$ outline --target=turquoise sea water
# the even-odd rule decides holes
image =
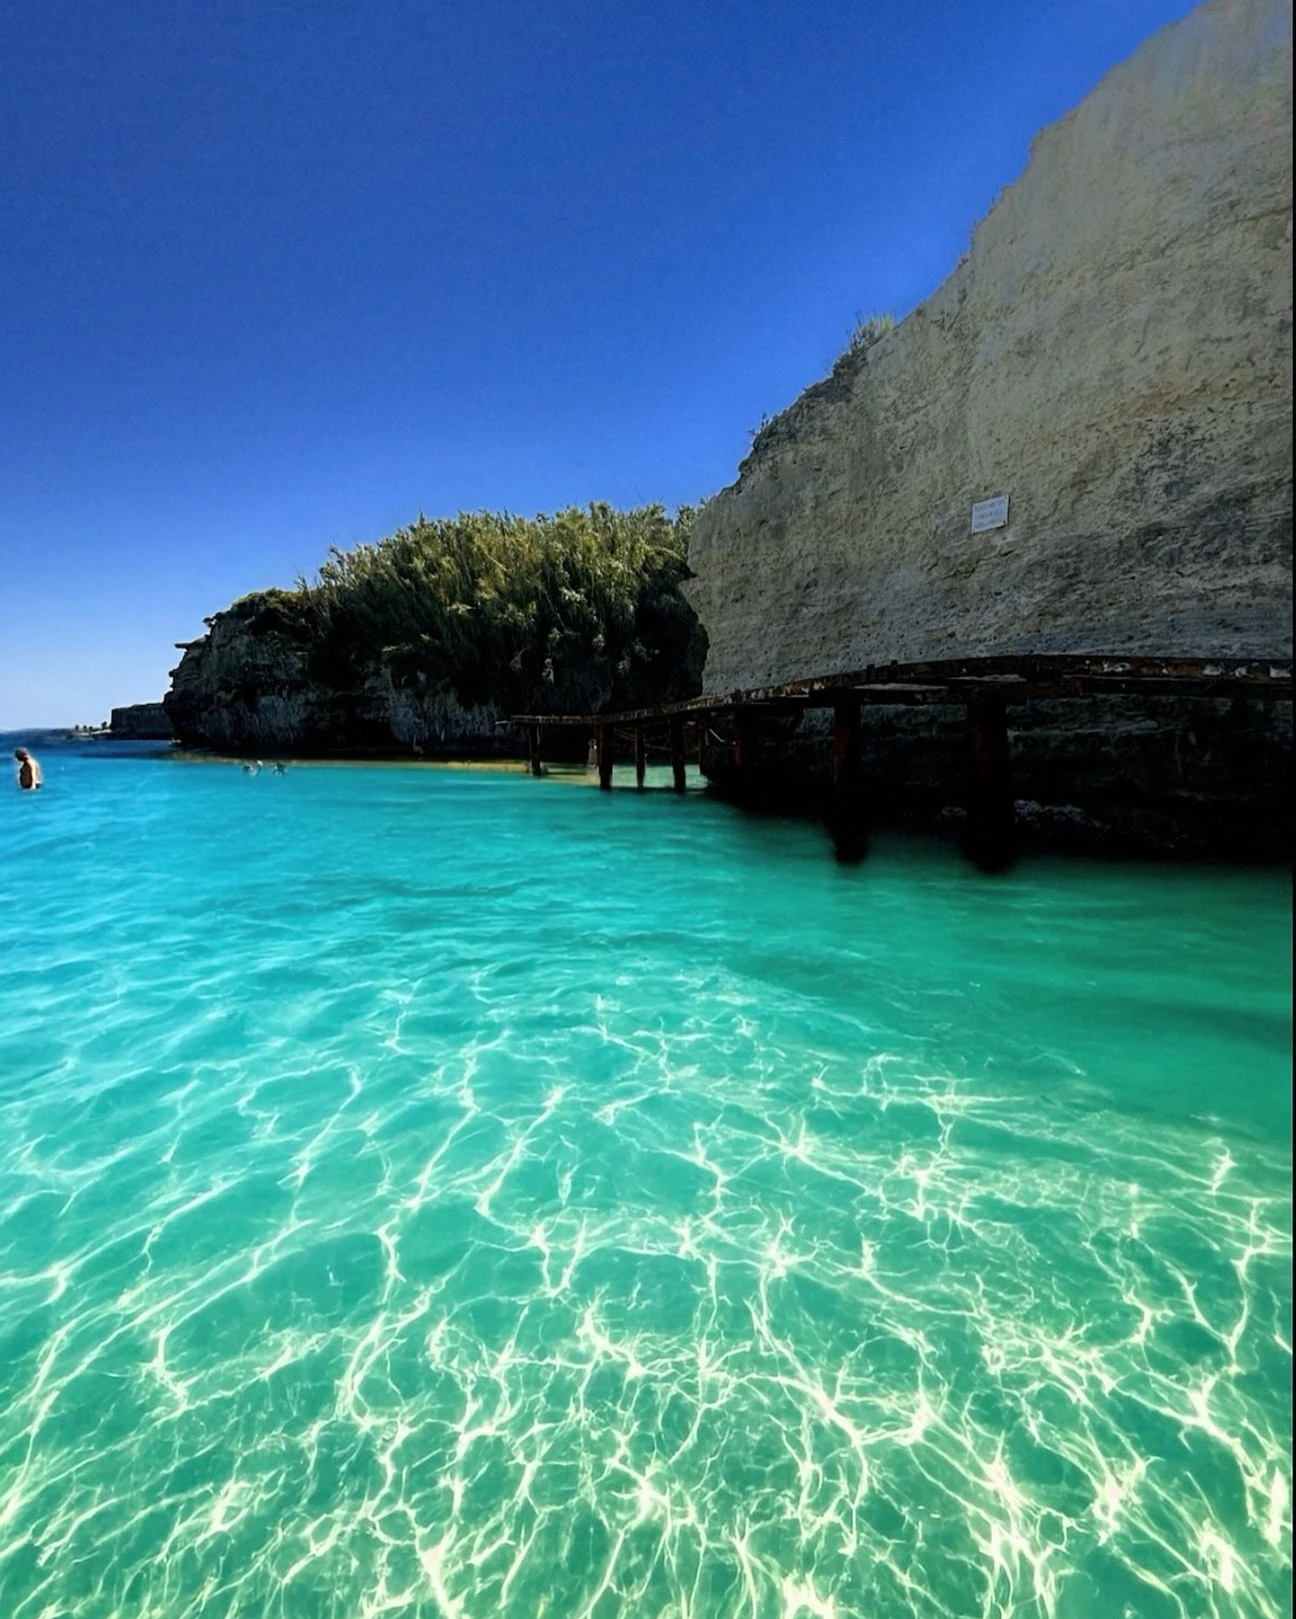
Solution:
[[[354,1616],[742,1619],[1285,1614],[1291,1547],[1290,883],[1284,874],[1038,861],[987,879],[940,846],[880,839],[862,868],[838,868],[815,827],[748,819],[699,795],[613,793],[525,776],[393,767],[305,767],[249,780],[235,766],[50,747],[40,795],[0,794],[6,902],[0,916],[0,1614],[7,1619],[350,1619]]]

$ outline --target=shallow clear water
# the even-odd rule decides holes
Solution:
[[[0,915],[0,1614],[37,1617],[590,1616],[1134,1616],[1286,1613],[1290,1548],[1290,883],[1274,873],[1032,861],[1007,878],[980,877],[944,847],[880,839],[864,867],[843,871],[814,827],[747,819],[698,795],[613,793],[522,776],[389,767],[301,767],[248,780],[235,766],[120,755],[48,748],[44,792],[0,795],[6,903]]]

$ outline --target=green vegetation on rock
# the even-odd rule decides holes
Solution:
[[[496,718],[515,712],[591,712],[652,704],[692,695],[699,690],[706,636],[679,588],[686,578],[690,507],[669,516],[659,504],[622,512],[598,503],[530,518],[484,512],[416,522],[373,544],[330,553],[314,581],[246,596],[209,621],[209,634],[188,648],[166,703],[180,737],[224,745],[338,745],[460,741],[470,731],[484,738]]]

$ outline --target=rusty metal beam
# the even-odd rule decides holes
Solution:
[[[740,710],[776,713],[809,706],[833,706],[840,695],[851,694],[869,704],[917,705],[965,702],[979,691],[989,691],[1010,702],[1103,695],[1214,697],[1248,696],[1286,700],[1292,696],[1291,662],[1274,658],[1197,658],[1126,656],[1115,654],[1026,654],[886,664],[801,679],[775,686],[696,698],[606,715],[514,715],[507,723],[518,725],[631,725],[673,719],[704,718]]]

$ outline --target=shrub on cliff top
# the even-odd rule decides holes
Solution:
[[[857,354],[866,350],[892,329],[894,325],[894,317],[888,312],[870,314],[867,318],[858,315],[847,344],[846,354]]]
[[[330,553],[314,582],[300,580],[294,592],[273,591],[242,599],[233,609],[254,633],[307,647],[311,676],[334,687],[353,688],[375,674],[385,674],[399,690],[449,689],[465,707],[485,705],[508,711],[569,712],[635,706],[691,695],[698,690],[706,643],[700,624],[678,588],[689,575],[686,553],[692,510],[684,507],[672,518],[658,504],[625,512],[597,503],[529,518],[485,512],[416,522],[375,543]]]
[[[830,370],[830,377],[841,378],[853,373],[864,360],[869,350],[894,327],[894,319],[890,313],[875,313],[865,317],[857,314],[855,323],[849,335],[846,347],[837,357]]]

